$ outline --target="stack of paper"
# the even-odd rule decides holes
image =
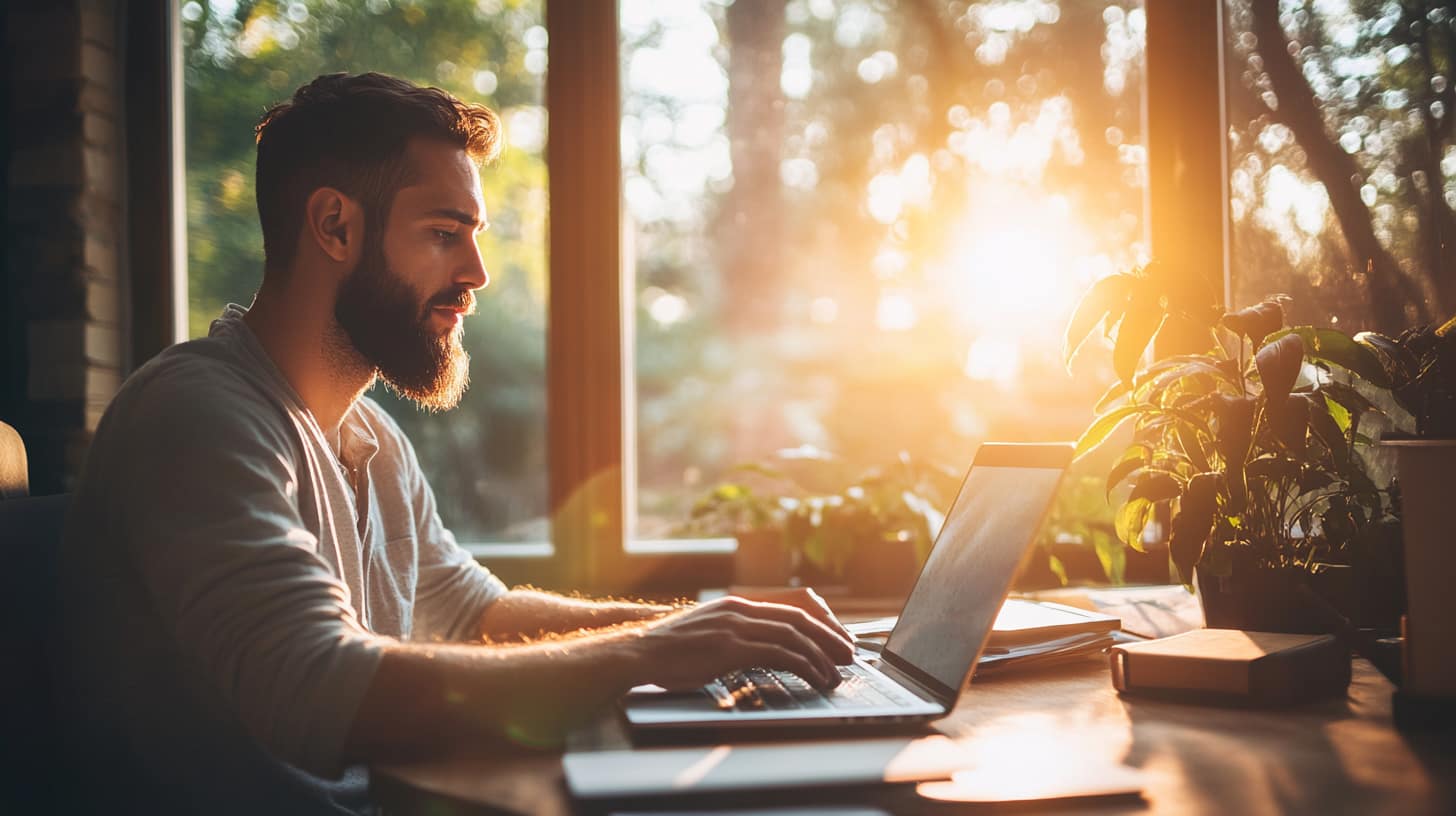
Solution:
[[[1040,667],[1082,659],[1088,656],[1101,654],[1118,641],[1113,634],[1121,623],[1116,617],[1060,604],[1008,598],[998,615],[990,638],[976,669],[978,675],[1013,669]],[[894,627],[896,618],[892,616],[847,624],[847,628],[870,650],[882,644]]]

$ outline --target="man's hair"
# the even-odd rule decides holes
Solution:
[[[255,128],[257,144],[256,196],[264,243],[266,269],[284,270],[293,260],[304,223],[307,198],[320,187],[332,187],[359,201],[365,213],[365,240],[380,241],[396,191],[410,183],[412,172],[404,156],[409,142],[422,137],[458,146],[479,163],[492,160],[498,152],[500,127],[496,114],[482,105],[466,103],[438,88],[417,86],[404,80],[377,73],[353,75],[338,73],[321,76],[296,90],[291,100],[270,107]]]

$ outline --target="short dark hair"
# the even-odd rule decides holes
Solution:
[[[396,192],[408,183],[411,173],[404,156],[410,140],[419,136],[459,146],[478,162],[491,161],[499,151],[500,124],[496,114],[482,105],[467,103],[436,87],[421,87],[401,79],[373,72],[355,75],[340,73],[323,75],[297,89],[290,100],[270,107],[257,124],[256,198],[263,235],[266,269],[281,269],[292,263],[303,226],[307,198],[320,187],[333,187],[359,201],[365,211],[365,235],[379,240]]]

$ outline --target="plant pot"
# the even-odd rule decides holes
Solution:
[[[1408,602],[1405,648],[1405,672],[1401,691],[1424,698],[1449,701],[1456,700],[1456,595],[1449,584],[1456,575],[1456,547],[1452,547],[1450,508],[1456,493],[1452,478],[1456,471],[1456,439],[1412,439],[1383,442],[1397,450],[1397,476],[1400,487],[1405,582]]]
[[[1226,576],[1211,575],[1195,566],[1195,581],[1203,608],[1206,627],[1213,628],[1292,633],[1325,633],[1330,629],[1322,623],[1323,619],[1298,593],[1298,585],[1312,577],[1302,571],[1251,569]]]
[[[734,583],[739,586],[773,587],[789,585],[793,571],[791,554],[783,543],[782,536],[777,530],[757,530],[737,535],[737,547],[733,559]]]
[[[861,543],[855,547],[845,566],[845,578],[852,596],[871,598],[906,598],[913,587],[921,566],[912,541],[874,540]]]

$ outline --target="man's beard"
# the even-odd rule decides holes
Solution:
[[[453,329],[438,335],[428,326],[436,306],[467,308],[474,302],[471,290],[454,288],[439,293],[421,303],[413,288],[390,270],[381,247],[375,246],[366,251],[357,268],[341,284],[334,310],[336,320],[358,353],[375,368],[388,387],[398,394],[431,411],[449,410],[459,403],[469,384],[469,355],[460,344],[460,333]]]

